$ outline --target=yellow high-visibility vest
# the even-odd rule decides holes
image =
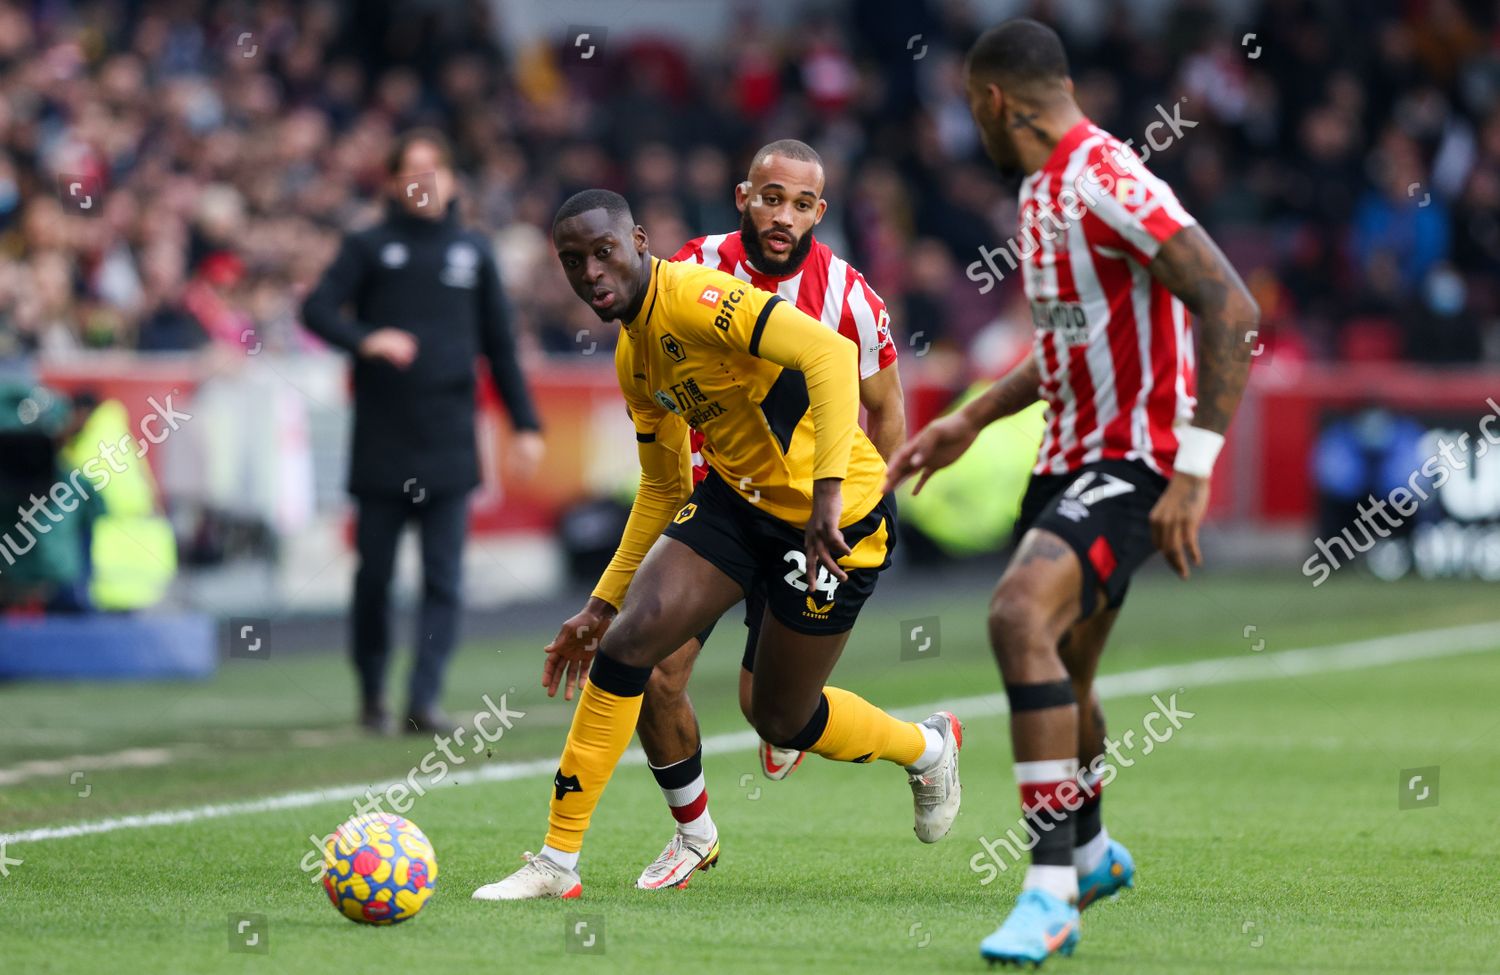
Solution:
[[[158,512],[155,480],[146,457],[137,455],[137,442],[130,428],[128,411],[117,399],[102,402],[89,416],[79,433],[61,449],[61,457],[70,481],[99,498],[103,510],[92,524],[90,597],[98,608],[108,610],[135,610],[153,605],[162,599],[177,570],[177,549],[170,523]],[[100,444],[119,444],[125,438],[125,449],[115,449],[113,465],[103,459]],[[74,471],[83,471],[85,476],[74,478]]]
[[[1037,455],[1044,431],[1045,404],[1038,402],[1017,414],[988,425],[959,460],[936,473],[917,496],[910,492],[917,479],[912,479],[899,490],[899,517],[913,525],[951,556],[969,556],[999,549],[1009,540]],[[957,409],[990,387],[990,381],[974,384],[950,409]]]

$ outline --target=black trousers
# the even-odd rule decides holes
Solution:
[[[455,646],[461,602],[463,546],[467,519],[467,494],[426,497],[419,503],[406,496],[366,496],[358,498],[356,546],[359,559],[352,612],[352,656],[364,702],[370,706],[382,702],[390,651],[390,586],[399,537],[408,520],[417,520],[420,530],[423,583],[415,642],[415,659],[409,682],[408,711],[423,712],[438,703],[446,664]]]

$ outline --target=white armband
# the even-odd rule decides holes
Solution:
[[[1174,431],[1178,439],[1178,448],[1174,462],[1174,471],[1206,479],[1210,477],[1217,457],[1225,441],[1224,435],[1202,428],[1190,426],[1178,426]]]

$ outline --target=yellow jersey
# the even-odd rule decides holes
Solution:
[[[622,542],[593,595],[619,608],[631,577],[649,549],[692,491],[689,427],[705,434],[704,459],[727,485],[771,515],[800,528],[809,520],[814,480],[842,478],[842,527],[862,519],[880,500],[886,464],[858,425],[859,393],[858,348],[784,300],[714,268],[653,258],[648,290],[637,316],[623,325],[614,357],[618,378],[635,429],[642,470],[640,487]]]

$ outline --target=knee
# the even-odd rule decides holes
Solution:
[[[988,616],[988,629],[992,649],[1003,675],[1008,679],[1012,679],[1039,655],[1056,657],[1055,639],[1048,634],[1048,621],[1038,607],[1036,601],[1002,587],[991,600]]]
[[[750,721],[757,733],[763,740],[779,747],[793,741],[807,725],[812,715],[795,712],[783,703],[756,701],[752,702]]]
[[[656,661],[648,637],[649,628],[637,613],[622,612],[611,624],[600,642],[598,652],[622,664],[634,667],[654,667]]]

